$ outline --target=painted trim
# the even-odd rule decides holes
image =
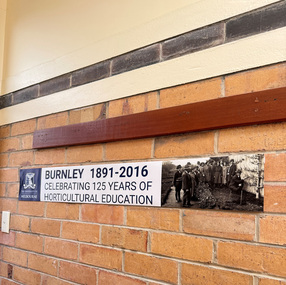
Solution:
[[[240,71],[286,61],[286,27],[272,31],[257,35],[184,56],[124,73],[104,79],[36,99],[0,110],[0,125],[3,125],[38,117],[109,101],[164,88],[228,74]]]

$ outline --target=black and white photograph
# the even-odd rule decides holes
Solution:
[[[161,201],[162,207],[179,208],[209,209],[245,211],[263,211],[264,191],[264,154],[247,154],[245,155],[233,155],[217,157],[204,157],[167,161],[163,162],[162,169],[162,190]]]

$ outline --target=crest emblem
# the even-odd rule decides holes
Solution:
[[[24,189],[30,189],[34,190],[36,188],[36,184],[34,183],[34,179],[35,173],[26,173],[25,178],[25,183],[23,185]]]

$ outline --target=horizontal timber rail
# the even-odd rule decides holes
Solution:
[[[135,139],[167,135],[201,131],[258,124],[286,121],[286,87],[221,98],[178,106],[112,118],[101,120],[53,128],[35,131],[33,141],[33,148],[45,148],[108,142],[131,139]]]

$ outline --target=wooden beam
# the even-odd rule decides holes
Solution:
[[[101,120],[35,131],[34,135],[33,148],[44,148],[97,143],[152,137],[175,134],[201,131],[258,124],[286,121],[286,87],[276,89],[263,91],[228,97],[173,107],[161,109],[140,113]]]

